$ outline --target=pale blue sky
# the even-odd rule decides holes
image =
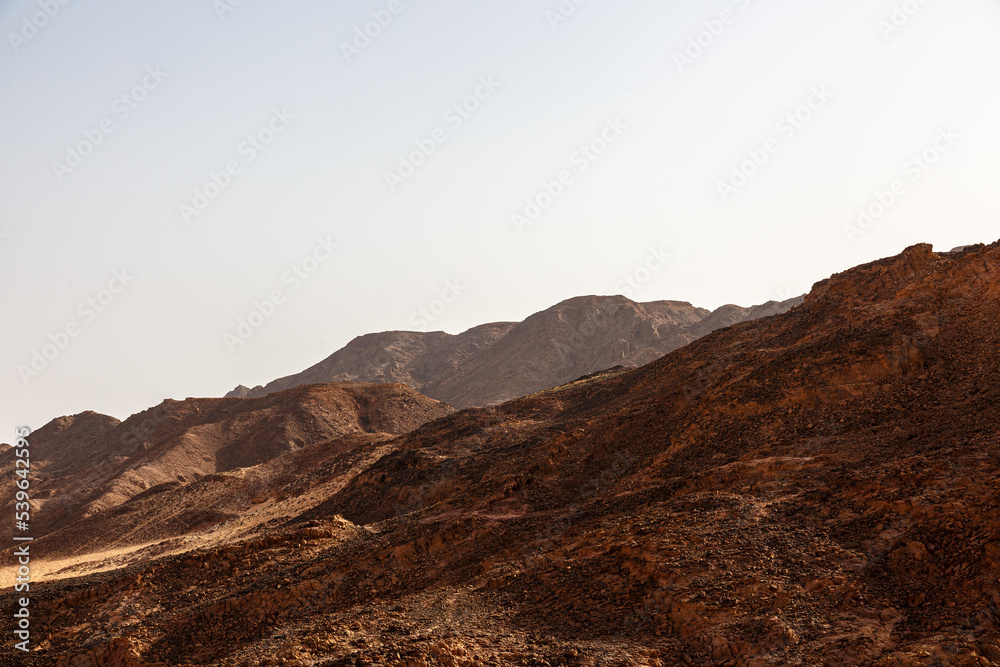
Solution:
[[[389,25],[348,63],[340,47],[390,2],[246,0],[221,20],[211,0],[70,2],[0,0],[0,181],[0,275],[5,322],[0,355],[0,441],[19,423],[39,427],[53,417],[92,409],[122,418],[169,397],[221,395],[239,383],[252,385],[303,369],[365,332],[414,328],[414,322],[455,333],[485,321],[521,319],[572,295],[621,293],[624,276],[643,279],[635,300],[682,299],[711,309],[725,303],[753,304],[800,293],[830,274],[925,241],[939,249],[1000,238],[996,221],[1000,102],[995,83],[1000,66],[1000,5],[986,0],[917,3],[888,0],[809,3],[717,0],[701,3],[589,0],[553,28],[547,16],[560,1],[400,1]],[[231,162],[240,171],[188,225],[179,210]],[[384,175],[432,135],[446,140],[392,192]],[[569,185],[519,234],[511,219],[564,171]],[[896,181],[900,193],[875,223],[850,239],[844,228]],[[238,322],[278,289],[281,301],[247,340],[230,351]],[[17,368],[74,324],[76,334],[25,384]],[[103,124],[114,129],[71,173],[52,167]],[[717,183],[762,149],[768,159],[724,202]],[[888,37],[878,26],[905,5],[918,11]],[[675,59],[698,35],[707,47],[682,69]],[[603,134],[614,140],[591,162],[579,149]],[[248,136],[281,129],[251,161]],[[651,250],[671,255],[665,267],[645,272]],[[442,312],[436,302],[450,280],[460,287]],[[936,161],[925,170],[906,163],[926,149]],[[478,92],[465,119],[445,113]],[[124,269],[127,286],[102,294],[113,278]],[[804,120],[791,130],[781,119],[798,110]],[[304,263],[315,271],[303,283],[293,271]],[[110,300],[100,313],[84,304],[88,298]],[[331,257],[318,241],[339,244]]]

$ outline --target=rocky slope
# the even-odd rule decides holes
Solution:
[[[286,377],[252,389],[240,385],[226,396],[256,397],[301,385],[329,382],[396,382],[405,384],[419,391],[436,380],[449,375],[500,339],[514,327],[516,323],[494,323],[476,327],[458,335],[453,335],[442,332],[423,333],[415,332],[387,332],[360,336],[326,359],[298,374]]]
[[[615,366],[638,367],[717,329],[744,321],[780,313],[801,302],[801,297],[747,308],[729,304],[711,312],[685,302],[667,301],[636,303],[622,296],[572,298],[518,323],[485,324],[455,336],[444,333],[390,332],[361,336],[308,370],[254,388],[238,387],[227,396],[261,396],[298,385],[326,382],[402,382],[422,393],[460,408],[491,405],[568,382],[578,377]]]
[[[155,487],[186,484],[211,475],[257,466],[289,452],[353,433],[402,434],[427,421],[449,414],[453,409],[399,384],[305,386],[255,399],[208,399],[168,400],[123,422],[93,412],[54,420],[31,435],[32,496],[36,503],[33,535],[37,538],[66,525],[75,525],[90,516],[118,506],[137,495]],[[5,477],[3,496],[12,515],[14,476]],[[0,464],[13,468],[14,453],[10,451],[0,454]]]
[[[924,244],[822,281],[790,312],[718,330],[639,369],[602,372],[498,406],[453,413],[398,437],[316,445],[288,455],[317,457],[301,480],[276,481],[268,502],[299,501],[300,514],[227,542],[205,538],[203,546],[178,555],[135,554],[112,572],[34,585],[39,650],[19,662],[28,665],[321,665],[461,666],[560,665],[829,665],[833,666],[1000,665],[1000,247],[999,243],[940,255]],[[0,604],[13,606],[13,593],[5,591]]]

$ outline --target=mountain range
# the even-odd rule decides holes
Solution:
[[[680,301],[660,301],[637,303],[623,296],[587,296],[566,300],[518,323],[500,322],[481,325],[459,334],[394,331],[361,336],[317,364],[301,372],[251,389],[240,385],[226,397],[258,397],[300,385],[330,382],[398,382],[457,408],[491,405],[553,387],[598,371],[617,366],[630,367],[642,366],[721,327],[784,312],[803,301],[801,297],[746,308],[730,304],[711,311]]]
[[[924,243],[822,280],[788,312],[727,325],[634,369],[619,363],[505,402],[456,410],[401,383],[315,384],[286,388],[257,397],[171,401],[123,422],[91,413],[57,420],[30,435],[39,524],[32,550],[32,606],[37,649],[16,664],[67,667],[131,667],[273,665],[344,667],[681,665],[1000,666],[1000,242],[941,253]],[[18,593],[0,589],[0,604],[15,609]]]

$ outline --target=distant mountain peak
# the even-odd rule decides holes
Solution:
[[[782,313],[803,301],[801,297],[746,308],[729,304],[713,311],[696,307],[686,301],[665,300],[636,302],[622,295],[587,295],[568,298],[519,322],[497,322],[480,325],[456,335],[439,332],[392,331],[360,335],[334,354],[302,372],[250,389],[241,384],[226,397],[254,397],[304,384],[328,382],[401,382],[424,394],[460,408],[491,405],[561,384],[615,366],[639,367],[714,330],[748,320]]]

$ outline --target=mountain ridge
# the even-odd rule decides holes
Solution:
[[[285,454],[338,438],[360,434],[400,434],[453,411],[451,407],[423,396],[402,384],[303,385],[255,399],[220,398],[168,400],[122,421],[92,412],[56,418],[31,434],[32,498],[36,501],[34,528],[36,539],[60,528],[121,505],[151,488],[167,484],[188,484],[209,476],[262,465]],[[13,466],[14,451],[0,452],[0,463]],[[8,506],[14,497],[13,480],[4,483]]]
[[[943,254],[923,243],[818,282],[801,305],[777,316],[739,322],[714,331],[637,369],[611,368],[496,405],[451,412],[394,436],[359,431],[283,453],[255,467],[150,490],[35,543],[39,562],[64,547],[109,569],[86,576],[31,584],[46,625],[45,643],[24,664],[64,667],[159,667],[167,665],[470,666],[647,667],[829,665],[833,667],[1000,666],[1000,363],[1000,242]],[[132,550],[97,554],[107,542]],[[0,603],[14,605],[15,592],[2,591]]]
[[[746,308],[729,304],[711,311],[680,301],[635,302],[623,296],[591,296],[569,298],[520,322],[498,322],[479,325],[461,333],[393,331],[360,335],[325,359],[303,371],[251,389],[240,384],[226,397],[256,397],[302,384],[326,382],[401,382],[424,394],[459,408],[492,405],[564,383],[576,378],[614,366],[639,367],[714,330],[744,321],[781,313],[802,302],[802,296]]]

